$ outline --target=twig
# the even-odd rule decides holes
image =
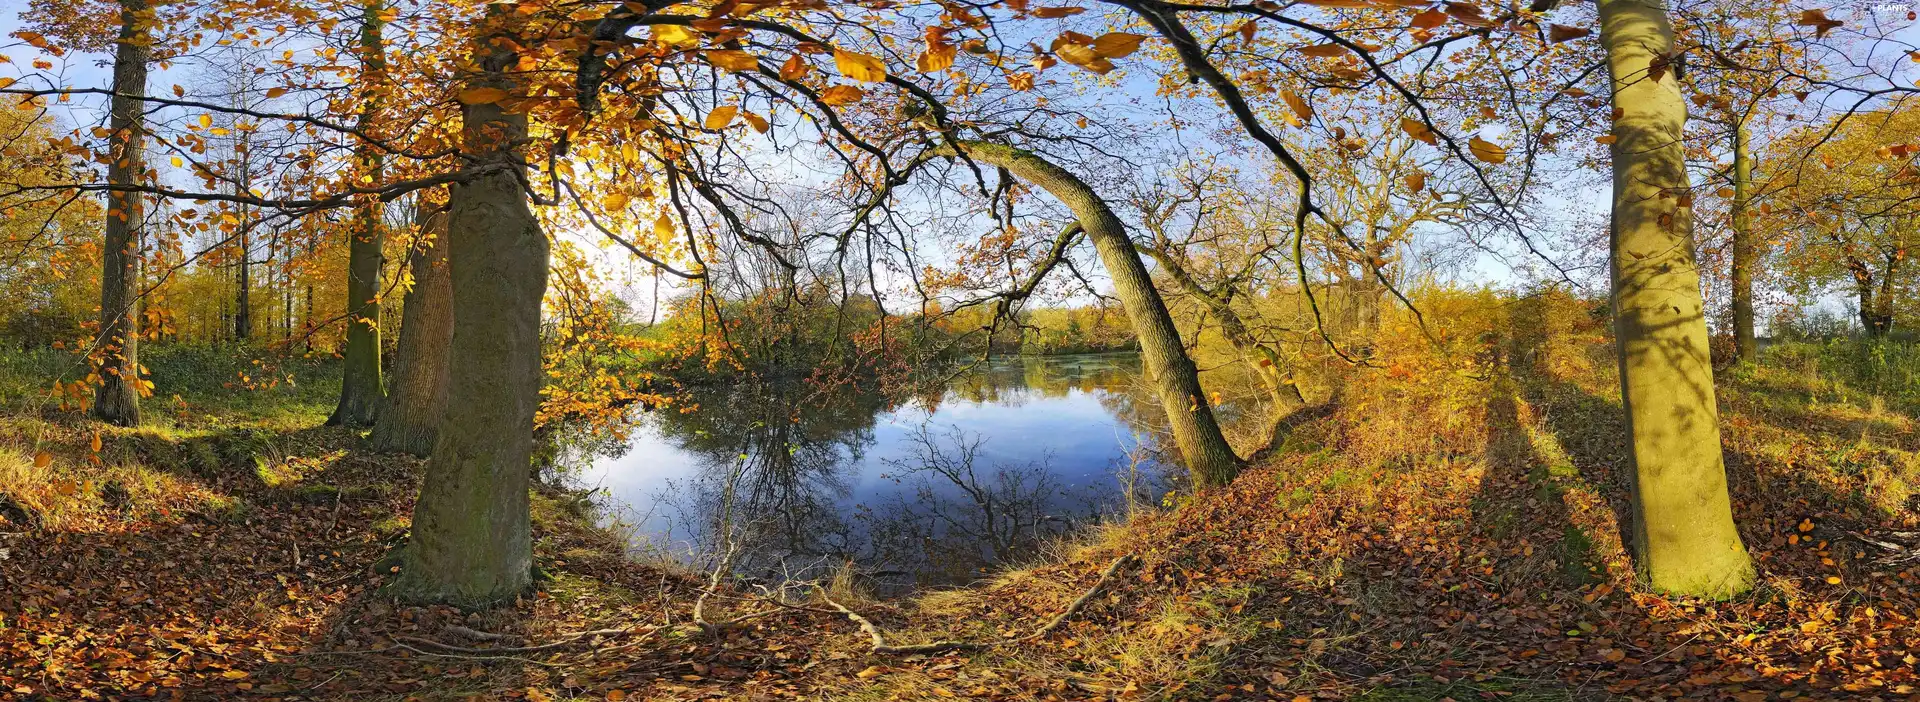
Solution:
[[[659,627],[652,627],[643,630],[630,628],[604,629],[576,633],[550,643],[528,646],[493,648],[487,649],[462,647],[416,637],[400,636],[393,637],[395,641],[431,648],[452,653],[480,655],[519,654],[536,653],[559,649],[591,638],[636,635],[648,636],[657,632]]]
[[[909,655],[938,653],[952,651],[979,650],[1000,645],[1027,642],[1045,637],[1078,613],[1099,593],[1106,587],[1119,570],[1138,559],[1135,555],[1127,554],[1115,559],[1102,573],[1096,582],[1051,620],[1028,635],[987,642],[974,642],[946,640],[912,645],[888,645],[881,631],[872,621],[830,598],[823,587],[815,585],[824,601],[859,626],[870,639],[872,653],[886,655]]]
[[[404,649],[423,656],[469,660],[492,660],[511,661],[552,668],[562,667],[561,664],[546,662],[513,656],[495,655],[467,655],[444,653],[438,653],[421,650],[405,643],[396,643],[394,647],[379,650],[384,653],[390,653],[397,649]]]

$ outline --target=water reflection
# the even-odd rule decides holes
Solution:
[[[578,479],[604,488],[641,547],[664,551],[707,568],[722,565],[745,577],[769,580],[822,578],[851,572],[882,595],[919,586],[965,582],[995,563],[1028,557],[1051,538],[1127,507],[1130,497],[1151,499],[1166,488],[1162,469],[1140,449],[1143,433],[1129,419],[1151,414],[1151,403],[1136,402],[1137,357],[1118,355],[995,361],[959,375],[943,388],[895,401],[867,389],[829,388],[802,382],[759,382],[695,389],[686,407],[647,414],[621,451],[595,459]]]

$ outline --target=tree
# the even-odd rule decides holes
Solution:
[[[347,336],[341,392],[337,407],[327,423],[355,427],[371,425],[385,397],[381,358],[380,317],[381,276],[385,238],[380,199],[362,196],[355,210],[349,237],[349,273],[347,289]],[[360,86],[366,93],[357,126],[363,134],[377,125],[386,88],[386,47],[382,35],[387,10],[382,0],[367,0],[363,9],[360,42],[362,68]],[[363,139],[354,156],[361,173],[372,182],[381,181],[383,157],[377,145]]]
[[[148,64],[152,54],[151,26],[156,16],[145,0],[120,0],[121,27],[116,46],[113,70],[108,163],[108,201],[103,248],[99,327],[94,345],[95,371],[98,377],[92,413],[99,420],[124,426],[136,426],[141,422],[139,400],[145,387],[138,358],[140,323],[138,309],[142,231],[145,215],[144,196],[133,188],[144,176],[144,105],[141,98],[146,92]]]
[[[1666,592],[1722,598],[1746,591],[1754,581],[1754,569],[1733,521],[1723,461],[1704,309],[1692,232],[1691,192],[1682,143],[1687,112],[1672,65],[1673,31],[1665,8],[1648,0],[1602,0],[1599,5],[1600,37],[1607,54],[1615,112],[1610,145],[1614,187],[1610,251],[1616,343],[1633,460],[1633,549],[1641,573],[1653,587]]]
[[[1079,177],[1035,153],[999,144],[971,141],[959,143],[959,151],[967,157],[1003,169],[1050,192],[1073,212],[1100,256],[1140,339],[1145,374],[1166,412],[1174,441],[1197,486],[1214,487],[1228,484],[1239,472],[1241,462],[1225,439],[1198,379],[1198,370],[1186,353],[1175,325],[1123,225],[1106,202]]]
[[[411,247],[408,268],[411,285],[403,295],[402,322],[396,346],[388,393],[367,441],[376,450],[427,456],[431,453],[450,385],[448,352],[453,333],[451,274],[447,259],[446,213],[424,200],[418,203],[419,243]]]
[[[492,4],[474,41],[473,69],[462,92],[463,156],[484,171],[451,187],[448,239],[453,321],[448,373],[454,379],[414,513],[411,535],[396,591],[405,599],[478,607],[510,599],[525,591],[532,579],[529,491],[535,413],[539,406],[541,374],[541,309],[548,269],[549,244],[529,206],[523,184],[525,163],[517,152],[528,131],[528,114],[513,108],[516,92],[523,89],[518,77],[514,11]]]

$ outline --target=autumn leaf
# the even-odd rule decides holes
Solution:
[[[722,130],[731,124],[738,111],[736,106],[725,105],[715,107],[706,117],[703,122],[703,127],[710,130]]]
[[[693,30],[685,26],[664,24],[650,25],[651,39],[658,43],[677,48],[697,44],[700,36]]]
[[[883,62],[877,58],[854,52],[836,49],[834,55],[836,68],[841,74],[853,80],[870,83],[885,81],[887,74]]]
[[[1422,30],[1430,30],[1443,25],[1448,21],[1449,17],[1445,12],[1438,9],[1428,9],[1415,15],[1410,23],[1410,28]]]
[[[1614,144],[1618,137],[1612,134],[1605,134],[1596,137],[1594,142],[1604,145]]]
[[[507,97],[508,93],[504,90],[492,87],[476,87],[462,91],[458,97],[459,101],[466,104],[477,105],[491,104],[499,102]]]
[[[1085,8],[1077,7],[1043,7],[1034,9],[1031,13],[1034,17],[1046,19],[1062,18],[1079,14],[1085,12]]]
[[[709,63],[726,70],[737,72],[756,71],[759,67],[758,59],[748,52],[737,50],[711,50],[704,53],[704,57]]]
[[[916,59],[916,69],[923,73],[931,73],[945,70],[954,64],[957,53],[956,47],[948,45],[931,46]]]
[[[1111,71],[1115,68],[1111,62],[1097,53],[1090,47],[1078,44],[1062,44],[1054,52],[1062,59],[1073,65],[1097,74],[1104,74]]]
[[[1314,112],[1309,104],[1292,90],[1281,90],[1281,98],[1289,107],[1297,118],[1296,127],[1311,122]]]
[[[1823,9],[1811,9],[1802,11],[1795,24],[1802,26],[1815,27],[1816,38],[1823,38],[1830,30],[1844,25],[1843,21],[1835,20],[1827,17]]]
[[[1425,189],[1426,181],[1426,176],[1423,171],[1415,170],[1404,176],[1404,184],[1411,192],[1418,193]]]
[[[779,71],[779,77],[785,81],[796,81],[805,76],[810,69],[810,65],[802,59],[800,55],[796,54],[789,57],[782,65]]]
[[[864,98],[864,92],[861,88],[851,85],[836,85],[823,90],[820,94],[821,100],[831,106],[842,106],[856,103]]]
[[[33,462],[35,468],[39,468],[43,469],[49,466],[52,460],[52,455],[45,451],[40,451],[35,454]]]
[[[1309,56],[1323,58],[1332,58],[1345,55],[1349,52],[1345,47],[1334,43],[1326,43],[1299,47],[1295,48],[1299,53]]]
[[[221,677],[231,680],[237,680],[246,678],[250,675],[247,671],[233,670],[226,670],[221,673]]]
[[[1401,117],[1400,126],[1402,130],[1414,138],[1430,145],[1437,145],[1437,137],[1432,130],[1428,128],[1426,124],[1410,117]]]
[[[615,211],[624,209],[630,201],[630,197],[626,194],[621,192],[613,192],[602,198],[602,204],[604,208],[610,211]]]
[[[1506,150],[1499,145],[1476,136],[1469,140],[1469,150],[1476,159],[1492,164],[1501,164],[1506,160],[1507,156]]]
[[[90,447],[92,452],[97,453],[102,450],[102,441],[100,433],[96,430],[91,434],[90,441]]]
[[[653,224],[653,230],[657,239],[661,241],[668,241],[675,237],[676,230],[673,221],[666,212],[658,215]]]
[[[283,96],[288,92],[286,88],[278,87],[268,89],[265,93],[265,97],[269,99],[274,99]]]
[[[1091,46],[1094,52],[1100,56],[1109,59],[1121,58],[1129,55],[1137,51],[1145,37],[1141,35],[1119,32],[1111,32],[1103,35],[1093,40]]]
[[[1551,43],[1562,43],[1585,37],[1591,34],[1591,30],[1587,28],[1556,24],[1552,24],[1549,28],[1549,39]]]
[[[1007,79],[1009,86],[1018,91],[1026,91],[1031,90],[1034,86],[1035,77],[1032,73],[1022,72],[1007,75]]]

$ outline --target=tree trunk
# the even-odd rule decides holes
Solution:
[[[1749,208],[1752,195],[1752,157],[1749,150],[1749,134],[1746,119],[1743,115],[1735,123],[1732,135],[1734,197],[1731,206],[1732,265],[1730,274],[1732,319],[1737,361],[1750,363],[1758,359],[1752,290],[1754,270],[1758,259],[1758,248],[1752,230]]]
[[[1673,52],[1673,32],[1664,8],[1647,0],[1601,0],[1601,39],[1607,53],[1617,117],[1612,126],[1613,199],[1610,255],[1619,368],[1631,442],[1634,519],[1632,539],[1642,575],[1659,591],[1720,598],[1750,589],[1755,571],[1733,522],[1723,460],[1703,304],[1692,236],[1692,212],[1681,204],[1689,186],[1682,140],[1686,109],[1671,69],[1650,77],[1652,59]]]
[[[237,278],[235,336],[236,341],[244,343],[250,340],[252,323],[250,311],[251,302],[250,248],[251,244],[243,208],[242,228],[239,234],[240,265]],[[243,174],[242,183],[246,179]]]
[[[153,14],[145,0],[121,0],[121,24],[112,77],[114,94],[111,100],[108,182],[116,188],[108,193],[108,210],[104,228],[99,335],[96,340],[98,382],[91,414],[99,420],[125,427],[140,424],[138,342],[140,321],[136,311],[140,273],[140,251],[144,213],[143,194],[124,189],[138,184],[144,172],[144,121],[140,97],[146,94]]]
[[[1247,366],[1254,371],[1266,387],[1277,415],[1284,415],[1287,411],[1305,404],[1306,400],[1293,380],[1291,368],[1280,353],[1269,345],[1260,343],[1246,326],[1244,321],[1225,296],[1216,294],[1200,284],[1173,255],[1159,248],[1142,247],[1161,267],[1181,290],[1203,304],[1220,323],[1222,334]]]
[[[449,356],[451,377],[463,380],[450,386],[444,414],[415,511],[405,565],[397,590],[405,599],[477,607],[513,598],[530,586],[532,563],[528,490],[535,413],[540,400],[541,361],[540,320],[548,270],[548,243],[531,211],[521,184],[525,172],[511,149],[527,135],[527,115],[507,111],[499,102],[464,106],[464,155],[470,168],[495,168],[452,187],[448,239],[454,329]],[[479,42],[479,71],[468,83],[473,88],[492,87],[514,94],[520,90],[505,71],[516,63],[511,41]],[[494,4],[489,10],[489,22],[511,21],[511,11]]]
[[[447,257],[446,215],[440,211],[421,216],[421,234],[429,238],[424,246],[415,246],[408,262],[414,286],[404,295],[401,326],[395,352],[389,393],[368,440],[375,450],[427,456],[432,450],[437,428],[445,408],[449,382],[448,353],[453,334],[450,274]],[[431,211],[424,202],[422,212]]]
[[[1199,382],[1196,367],[1184,351],[1178,332],[1124,227],[1108,205],[1080,178],[1035,154],[1004,145],[979,142],[961,142],[967,156],[1004,169],[1052,193],[1074,212],[1100,255],[1140,340],[1146,376],[1165,408],[1174,440],[1196,484],[1203,488],[1228,484],[1237,474],[1242,464],[1224,437]]]
[[[364,197],[357,206],[349,237],[349,274],[347,290],[347,327],[343,380],[338,406],[327,423],[360,428],[372,424],[384,400],[385,390],[382,375],[379,302],[384,238],[381,203],[374,197]],[[370,91],[356,125],[364,132],[373,126],[380,110],[386,65],[382,35],[384,3],[380,0],[368,0],[363,11],[363,27],[360,40],[363,65],[363,81]],[[383,157],[373,145],[362,142],[355,153],[361,172],[378,182],[383,168]]]

